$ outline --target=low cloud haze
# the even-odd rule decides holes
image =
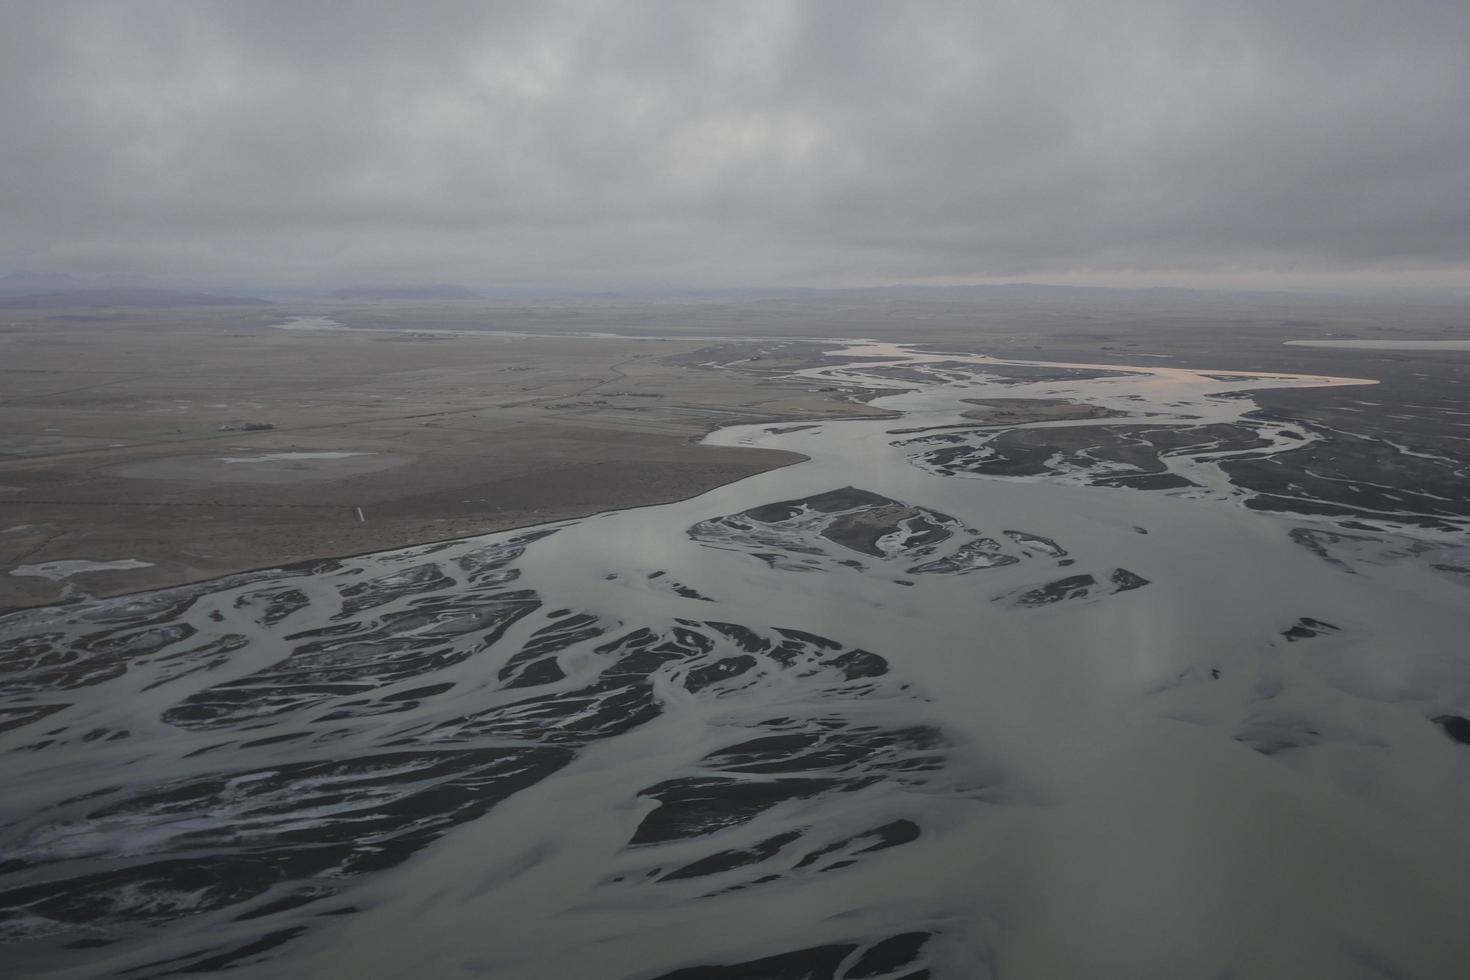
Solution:
[[[854,285],[1028,278],[1112,284],[1470,283],[1470,3],[1359,2],[877,3],[599,3],[93,2],[0,0],[0,268],[288,283],[455,281],[475,285]]]

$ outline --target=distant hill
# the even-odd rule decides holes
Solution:
[[[29,270],[22,270],[0,276],[0,295],[34,294],[86,290],[126,288],[167,288],[168,284],[160,283],[140,274],[126,274],[110,273],[82,276],[61,272],[40,272]]]
[[[669,299],[773,300],[794,299],[888,299],[1002,301],[1032,301],[1071,300],[1094,301],[1137,299],[1188,299],[1212,295],[1226,296],[1269,295],[1265,293],[1248,294],[1237,290],[1221,291],[1168,286],[1137,287],[1060,284],[1037,282],[1005,282],[969,284],[902,283],[873,286],[781,286],[579,290],[494,290],[491,295],[529,295],[625,298],[655,297]]]
[[[462,286],[454,284],[417,284],[413,285],[363,285],[346,287],[329,293],[330,298],[355,301],[411,300],[417,301],[434,300],[461,300],[481,298],[478,294]]]
[[[151,288],[129,287],[113,288],[94,288],[0,296],[0,307],[16,309],[136,308],[153,309],[209,306],[267,305],[268,300]]]
[[[85,288],[89,285],[87,281],[65,273],[42,273],[22,271],[0,276],[0,294],[31,293],[46,291],[58,291]]]
[[[1098,299],[1131,297],[1184,298],[1200,295],[1198,290],[1179,287],[1116,287],[1023,282],[961,285],[948,285],[900,284],[865,288],[860,290],[869,294],[905,295],[965,298],[1008,298],[1044,300],[1051,299]]]

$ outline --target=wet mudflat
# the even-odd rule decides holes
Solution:
[[[831,363],[798,372],[813,383],[894,391],[877,403],[903,418],[725,428],[711,441],[803,452],[811,462],[746,479],[687,501],[448,543],[254,573],[162,592],[27,611],[0,619],[0,963],[19,976],[144,977],[220,971],[263,977],[443,975],[636,979],[1239,976],[1457,977],[1470,952],[1459,918],[1470,894],[1470,858],[1460,825],[1470,799],[1468,549],[1453,515],[1385,506],[1341,516],[1303,478],[1268,509],[1231,475],[1234,462],[1268,460],[1285,472],[1325,435],[1255,409],[1255,390],[1366,385],[1358,379],[1011,361],[854,343]]]

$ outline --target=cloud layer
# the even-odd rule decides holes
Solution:
[[[1470,268],[1470,10],[1463,0],[1394,3],[1321,0],[1285,2],[951,3],[416,3],[0,0],[0,266],[311,279],[374,276],[494,283],[633,284],[836,283],[1074,275],[1435,270],[1454,276]]]

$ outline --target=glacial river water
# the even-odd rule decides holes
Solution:
[[[814,384],[893,388],[873,404],[902,417],[724,428],[709,442],[792,450],[810,459],[673,504],[109,600],[86,600],[0,619],[0,975],[36,977],[147,977],[223,969],[244,977],[888,980],[903,978],[1460,978],[1470,961],[1469,751],[1443,719],[1470,714],[1470,592],[1458,567],[1462,528],[1414,529],[1391,514],[1346,530],[1323,519],[1256,512],[1216,463],[1234,453],[1281,454],[1317,436],[1298,425],[1249,417],[1257,388],[1370,383],[1354,379],[1018,362],[854,342],[847,361],[803,372]],[[1104,421],[1175,433],[1153,474],[1079,450],[1001,461],[992,441],[1003,428],[1098,426],[1099,419],[965,419],[972,398],[1075,399],[1114,413]]]

